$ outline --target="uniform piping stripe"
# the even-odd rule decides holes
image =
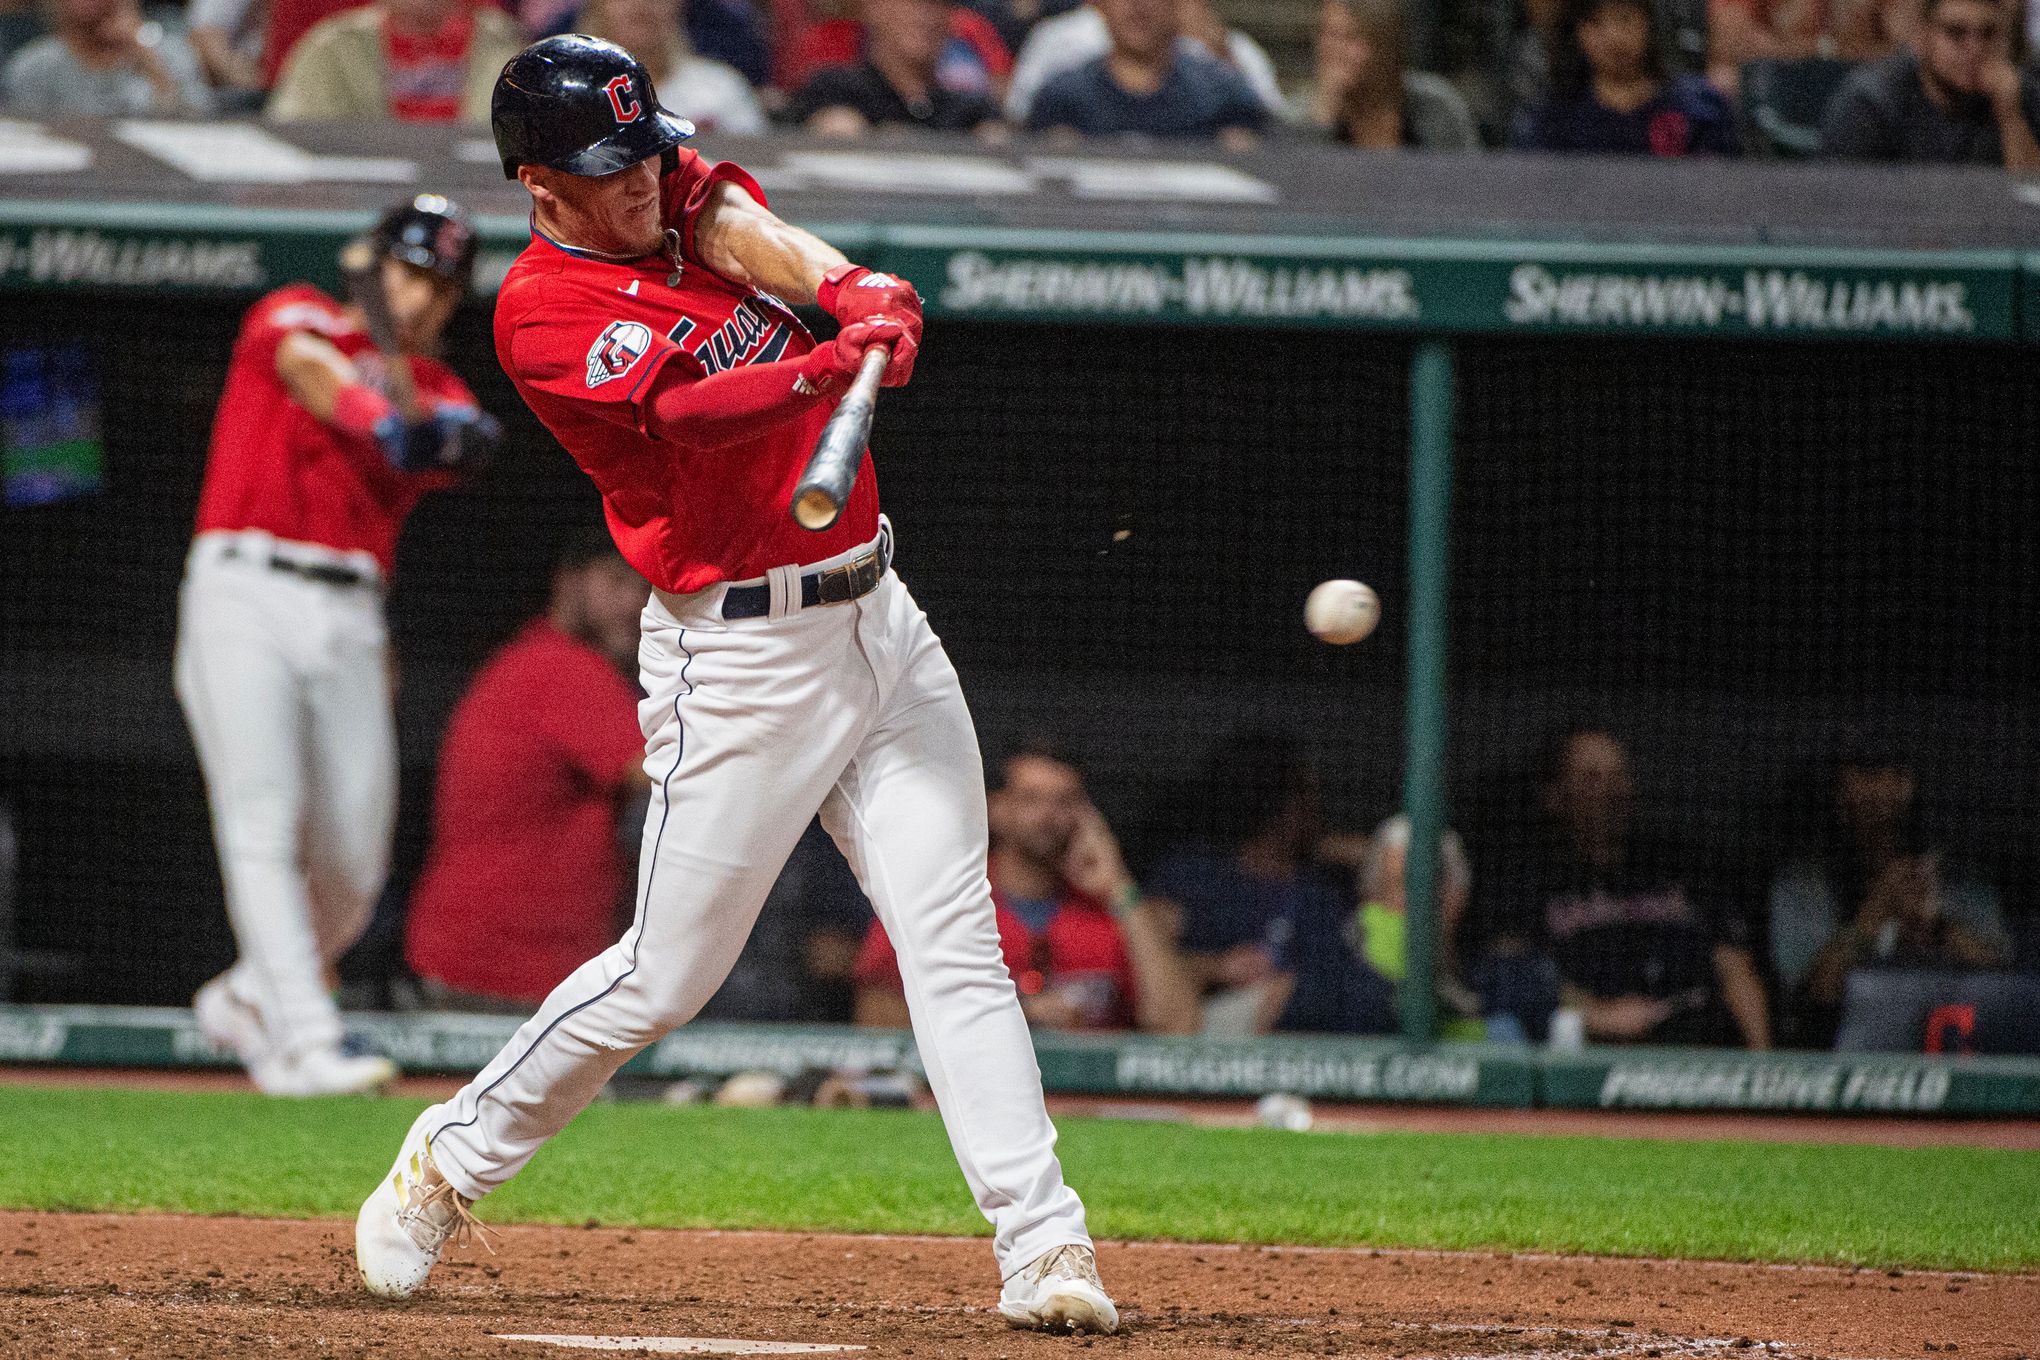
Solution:
[[[566,1010],[545,1028],[503,1074],[476,1096],[476,1113],[468,1119],[442,1125],[427,1142],[439,1139],[448,1129],[472,1126],[479,1121],[480,1104],[517,1070],[560,1024],[572,1016],[608,997],[636,971],[660,848],[670,816],[670,783],[684,759],[685,729],[680,714],[680,699],[692,694],[692,686],[686,675],[692,663],[692,655],[685,645],[685,631],[682,627],[677,644],[684,658],[679,680],[681,687],[675,696],[672,707],[677,733],[677,748],[673,764],[662,782],[662,812],[659,829],[655,836],[651,864],[647,870],[643,894],[633,926],[634,935],[629,966],[598,994]]]

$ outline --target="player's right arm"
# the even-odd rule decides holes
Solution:
[[[879,321],[854,323],[804,356],[742,366],[709,375],[668,337],[577,298],[553,298],[527,311],[510,332],[505,366],[520,383],[610,423],[630,427],[691,453],[709,453],[758,436],[762,427],[800,417],[853,380],[866,347],[895,342],[903,333],[897,324]]]
[[[388,399],[365,383],[355,363],[327,338],[309,329],[291,329],[285,333],[275,347],[275,371],[294,401],[320,422],[375,450],[397,472],[459,472],[486,461],[499,437],[494,421],[471,405],[440,403],[428,419],[406,426]]]
[[[295,330],[285,335],[276,350],[275,366],[277,374],[294,401],[322,423],[336,424],[336,410],[348,388],[361,386],[358,372],[350,359],[328,340],[309,331]]]

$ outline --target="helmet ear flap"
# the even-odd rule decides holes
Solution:
[[[679,164],[677,147],[668,147],[661,154],[661,177],[674,173],[677,169]]]

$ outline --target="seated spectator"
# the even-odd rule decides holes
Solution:
[[[1316,42],[1317,81],[1307,104],[1310,125],[1342,144],[1367,149],[1478,150],[1480,137],[1465,101],[1447,80],[1430,73],[1408,69],[1408,30],[1401,0],[1323,0]]]
[[[1784,1031],[1793,1042],[1824,1048],[1832,1044],[1849,973],[1866,966],[1930,969],[1993,969],[2010,963],[2009,943],[1996,892],[1976,874],[1948,861],[1924,838],[1918,813],[1916,775],[1909,760],[1861,748],[1839,761],[1830,786],[1826,828],[1820,845],[1782,868],[1769,892],[1772,965],[1784,997]]]
[[[940,39],[934,64],[936,83],[955,93],[979,95],[996,102],[1012,71],[1012,56],[991,23],[975,11],[940,0]],[[831,18],[808,26],[800,33],[795,51],[782,62],[781,80],[787,88],[798,89],[827,67],[855,66],[868,55],[872,33],[902,19],[900,11],[891,7],[876,10],[870,0],[859,0],[860,18]]]
[[[221,112],[251,113],[259,110],[267,86],[261,69],[269,6],[266,0],[193,0],[188,11],[188,37],[215,92],[215,103]]]
[[[1854,73],[1832,99],[1822,122],[1822,154],[1836,158],[1871,161],[1995,165],[2021,172],[2040,170],[2040,81],[2012,64],[2009,11],[1999,0],[1926,0],[1911,49]]]
[[[1027,122],[1029,129],[1097,136],[1136,134],[1156,138],[1216,138],[1227,151],[1251,149],[1270,117],[1266,108],[1233,68],[1178,44],[1177,0],[1098,0],[1111,45],[1107,53],[1048,80],[1033,103]]]
[[[1116,838],[1090,801],[1080,772],[1070,757],[1043,743],[1021,745],[1001,763],[987,806],[991,846],[988,873],[1002,949],[1030,1024],[1049,1029],[1116,1029],[1134,1024],[1151,1031],[1182,1032],[1195,1027],[1195,998],[1123,861]],[[856,965],[858,1024],[895,1028],[908,1026],[908,1007],[894,949],[881,924],[874,923]]]
[[[724,63],[738,71],[755,90],[769,85],[772,77],[772,57],[764,16],[750,0],[693,0],[685,6],[686,31],[691,48],[697,56]]]
[[[1548,951],[1559,972],[1561,1005],[1581,1012],[1586,1036],[1594,1041],[1771,1045],[1766,998],[1749,949],[1747,923],[1693,873],[1685,856],[1635,831],[1629,753],[1614,736],[1589,726],[1564,733],[1545,751],[1537,787],[1541,834],[1528,864],[1503,877],[1488,908],[1497,935]]]
[[[743,135],[762,134],[766,129],[765,117],[746,79],[733,67],[698,56],[691,50],[682,23],[682,0],[591,0],[582,13],[582,31],[621,46],[645,66],[665,108],[693,122],[701,132],[720,131]]]
[[[1299,917],[1278,961],[1279,979],[1264,998],[1262,1029],[1343,1034],[1387,1034],[1399,1031],[1398,991],[1408,974],[1405,869],[1410,836],[1409,820],[1400,814],[1385,820],[1363,844],[1359,860],[1361,901],[1357,910],[1329,916],[1314,914]],[[1445,1038],[1479,1040],[1485,1035],[1476,998],[1456,980],[1455,941],[1470,889],[1471,873],[1459,836],[1448,830],[1441,842],[1440,929],[1434,969]]]
[[[273,89],[286,62],[300,40],[315,26],[326,19],[363,4],[366,0],[268,0],[262,57],[264,88]]]
[[[432,842],[410,908],[405,955],[430,1006],[528,1011],[577,968],[619,937],[629,900],[619,838],[628,794],[646,790],[635,686],[629,678],[638,649],[638,617],[650,592],[600,530],[590,530],[567,543],[555,570],[549,607],[484,664],[452,712],[440,754]]]
[[[1904,15],[1915,7],[1906,0],[1709,0],[1707,74],[1716,87],[1733,96],[1739,91],[1741,66],[1755,60],[1790,61],[1823,57],[1854,63],[1877,61],[1889,56],[1903,37]]]
[[[195,51],[185,38],[143,18],[136,0],[51,0],[47,11],[51,32],[22,46],[0,72],[0,105],[45,116],[121,116],[202,115],[210,111],[213,102]]]
[[[1550,94],[1528,114],[1513,140],[1519,149],[1674,157],[1708,153],[1734,155],[1741,149],[1734,114],[1726,98],[1702,78],[1668,72],[1661,19],[1650,0],[1565,0],[1554,33]]]
[[[1104,17],[1096,4],[1084,4],[1037,24],[1018,54],[1004,108],[1008,119],[1024,125],[1042,88],[1054,78],[1106,55],[1113,45]],[[1229,66],[1244,79],[1271,116],[1286,116],[1287,106],[1268,55],[1250,36],[1237,29],[1228,30],[1206,0],[1178,0],[1179,48],[1194,57],[1203,56]]]
[[[949,9],[944,0],[864,0],[869,27],[865,58],[855,64],[828,67],[818,72],[789,99],[787,116],[801,126],[825,136],[859,137],[876,127],[913,126],[939,131],[990,131],[998,126],[997,106],[986,93],[950,89],[942,83],[936,67],[946,40]]]
[[[503,66],[525,45],[520,30],[500,9],[458,0],[380,0],[326,19],[304,35],[288,58],[265,113],[276,121],[326,120],[487,123],[494,83]]]
[[[1209,756],[1203,794],[1211,834],[1164,857],[1147,876],[1149,901],[1165,937],[1180,957],[1180,969],[1203,1000],[1202,1028],[1208,1033],[1245,1034],[1277,1013],[1268,999],[1299,923],[1345,922],[1356,909],[1350,877],[1315,858],[1322,831],[1317,777],[1298,755],[1292,741],[1279,733],[1244,731],[1228,736]]]

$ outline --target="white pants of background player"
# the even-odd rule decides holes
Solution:
[[[778,873],[815,810],[845,855],[897,948],[917,1045],[956,1155],[978,1205],[992,1225],[1003,1278],[1059,1245],[1089,1242],[1081,1202],[1063,1182],[1030,1038],[1000,948],[988,882],[985,789],[975,733],[954,669],[908,590],[890,573],[862,600],[801,611],[794,569],[775,571],[775,598],[795,605],[765,618],[724,622],[719,586],[690,597],[654,597],[643,617],[640,658],[650,794],[635,922],[621,941],[568,976],[491,1064],[425,1123],[436,1167],[457,1191],[474,1199],[506,1182],[592,1099],[626,1059],[696,1015],[730,970]]]
[[[182,588],[174,676],[206,781],[230,921],[240,956],[226,979],[233,996],[257,1009],[272,1044],[289,1057],[338,1046],[342,1027],[324,975],[366,928],[387,873],[395,813],[397,774],[385,620],[374,558],[252,533],[209,532],[194,540]],[[274,554],[365,572],[370,584],[345,586],[315,581],[268,565]]]

